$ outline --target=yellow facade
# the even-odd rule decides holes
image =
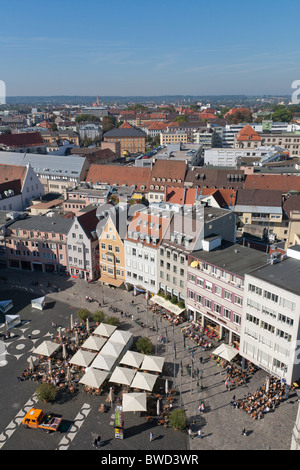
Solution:
[[[99,239],[99,247],[100,281],[117,287],[121,286],[125,281],[125,258],[124,245],[122,240],[111,217],[109,217]]]

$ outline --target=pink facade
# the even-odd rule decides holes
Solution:
[[[67,270],[67,255],[66,234],[62,233],[48,232],[44,232],[35,230],[31,230],[8,228],[5,241],[8,266],[10,268],[17,268],[25,270],[40,271],[45,272],[62,271]]]
[[[202,326],[208,326],[213,330],[217,332],[217,336],[226,337],[230,343],[239,338],[243,306],[243,291],[244,279],[230,272],[204,262],[202,270],[200,262],[197,267],[193,267],[194,258],[190,255],[188,263],[186,305],[189,314],[193,316],[193,321],[197,322]]]

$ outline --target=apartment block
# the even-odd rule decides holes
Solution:
[[[300,253],[299,246],[293,246],[287,250],[287,256],[280,257],[272,256],[265,265],[246,274],[244,288],[245,292],[241,328],[241,342],[240,349],[241,355],[262,369],[279,378],[284,382],[289,385],[299,378],[300,370],[298,351],[300,324],[300,289],[299,285]]]

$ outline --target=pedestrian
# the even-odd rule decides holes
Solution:
[[[204,363],[203,362],[203,359],[201,355],[200,360],[200,364]]]
[[[100,434],[97,438],[97,446],[99,446],[100,448],[101,444],[101,439]]]
[[[193,439],[192,429],[190,427],[188,430],[189,437],[192,439]]]
[[[198,438],[202,438],[202,432],[200,428],[197,433]]]
[[[246,436],[246,434],[247,436],[246,431],[244,426],[242,429],[242,435]]]
[[[134,318],[133,314],[132,313],[131,318],[133,322]]]
[[[154,437],[152,432],[150,432],[150,437],[149,435],[150,439],[150,443],[153,439],[153,437]]]
[[[97,447],[97,438],[95,438],[93,445],[95,447]]]

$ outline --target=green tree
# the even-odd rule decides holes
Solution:
[[[114,317],[106,316],[105,321],[105,323],[115,326],[118,326],[119,324],[119,319],[116,317]]]
[[[55,401],[56,396],[57,394],[57,390],[54,384],[46,383],[42,383],[37,389],[35,394],[38,399],[45,402],[51,401]]]
[[[273,121],[280,122],[290,122],[293,116],[291,111],[285,107],[283,106],[277,107],[274,112],[272,117]]]
[[[104,322],[105,318],[105,315],[103,311],[99,310],[100,311],[96,311],[93,315],[93,321],[97,323],[99,323]]]
[[[172,410],[169,416],[169,424],[173,429],[184,430],[186,429],[186,414],[184,410],[179,408],[180,409],[176,409]]]
[[[76,312],[79,319],[85,322],[89,317],[90,319],[91,313],[89,310],[82,308],[80,309]]]
[[[136,345],[138,351],[144,354],[151,354],[152,350],[152,343],[149,338],[145,337],[141,337],[137,340]]]

